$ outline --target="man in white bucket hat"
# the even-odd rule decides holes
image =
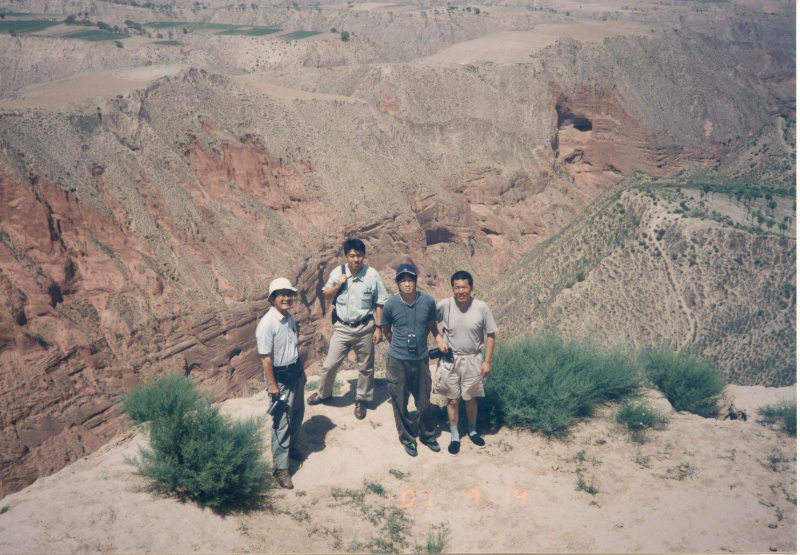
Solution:
[[[267,390],[270,396],[270,411],[273,421],[271,435],[271,445],[273,457],[273,473],[280,487],[289,489],[294,488],[289,471],[289,457],[302,461],[303,455],[298,449],[291,447],[291,443],[296,440],[304,415],[303,393],[306,377],[297,350],[298,335],[296,323],[289,311],[298,292],[287,278],[277,278],[269,284],[269,300],[272,306],[259,322],[256,329],[257,348],[262,361]]]

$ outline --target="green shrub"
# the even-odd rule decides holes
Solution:
[[[781,421],[785,427],[786,431],[792,435],[797,435],[797,404],[795,400],[794,402],[785,402],[777,405],[760,407],[757,412],[762,416],[761,423],[766,425],[770,425],[776,422]]]
[[[645,402],[630,401],[623,404],[620,408],[617,414],[617,422],[624,424],[631,430],[646,429],[646,428],[659,429],[663,429],[664,424],[668,421],[667,417]]]
[[[650,428],[655,429],[663,429],[664,425],[669,419],[645,402],[628,401],[619,408],[616,419],[618,423],[625,424],[631,433],[630,439],[636,443],[642,444],[647,442],[646,429]]]
[[[263,459],[265,444],[261,431],[262,421],[256,419],[236,421],[222,415],[208,396],[199,394],[188,378],[177,374],[171,374],[139,387],[123,398],[123,409],[136,422],[146,422],[150,440],[150,447],[141,449],[141,459],[135,462],[142,475],[153,479],[153,488],[161,493],[172,492],[191,497],[201,506],[220,507],[242,501],[266,490],[269,486],[265,478],[270,467]]]
[[[606,353],[590,340],[565,340],[553,332],[529,338],[525,338],[512,342],[498,344],[493,359],[493,369],[486,383],[485,408],[479,413],[493,426],[519,426],[540,431],[548,435],[564,435],[579,417],[589,416],[597,406],[627,395],[639,383],[636,364],[619,349]]]
[[[194,408],[198,403],[199,395],[193,383],[184,376],[178,373],[170,373],[145,385],[141,383],[128,394],[121,397],[123,411],[132,419],[135,424],[141,424],[145,422],[170,418],[178,414],[185,414]]]
[[[657,348],[645,347],[640,350],[640,360],[648,380],[665,395],[676,411],[688,411],[704,417],[716,416],[718,409],[716,403],[725,385],[725,379],[721,370],[711,363],[699,360],[693,353],[675,353],[665,346]]]

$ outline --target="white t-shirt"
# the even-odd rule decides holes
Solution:
[[[484,345],[484,333],[495,333],[498,329],[488,305],[483,301],[470,297],[470,303],[465,311],[458,307],[454,297],[450,297],[437,303],[438,321],[443,324],[443,335],[447,344],[455,353],[468,354],[474,354],[480,352]]]
[[[271,307],[258,323],[256,330],[257,350],[260,355],[271,355],[274,367],[289,366],[298,359],[297,340],[297,329],[293,317],[288,312],[285,317],[275,308]]]

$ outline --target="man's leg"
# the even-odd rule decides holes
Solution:
[[[408,363],[414,366],[413,373],[409,380],[409,387],[414,397],[415,404],[417,409],[417,428],[419,432],[420,441],[427,443],[435,438],[435,427],[432,421],[430,409],[430,398],[432,382],[427,358],[420,361],[415,361]]]
[[[319,387],[316,393],[320,399],[326,399],[331,395],[335,380],[338,370],[349,350],[351,346],[346,331],[338,328],[344,328],[344,325],[335,328],[330,343],[329,350],[321,370]]]
[[[374,345],[372,341],[375,326],[374,320],[362,327],[357,337],[354,337],[352,343],[357,359],[359,373],[356,396],[356,400],[368,401],[372,401],[374,392]]]
[[[459,438],[458,429],[458,411],[460,399],[456,398],[454,399],[448,399],[447,410],[449,425],[451,429],[452,440],[456,442]]]
[[[304,415],[305,407],[303,400],[303,396],[305,380],[302,376],[295,383],[291,389],[287,402],[290,408],[289,413],[289,435],[290,449],[296,446],[298,434],[302,425]]]
[[[459,442],[458,423],[458,407],[461,396],[461,382],[456,362],[450,363],[440,357],[437,367],[433,392],[438,394],[443,395],[448,399],[447,410],[448,418],[451,434],[451,442]],[[450,454],[458,454],[452,451],[456,447],[449,448]]]
[[[289,447],[290,443],[289,430],[289,422],[291,410],[291,402],[287,407],[283,407],[278,414],[274,415],[271,430],[271,447],[273,458],[273,466],[275,470],[288,470],[289,466]],[[279,396],[282,396],[287,389],[286,385],[278,382]],[[270,397],[270,403],[273,401]]]
[[[482,449],[485,445],[485,441],[477,434],[476,423],[478,410],[476,398],[484,396],[484,381],[481,375],[482,354],[464,356],[463,383],[463,396],[465,400],[466,410],[468,421],[468,431],[469,437],[475,445]]]
[[[413,425],[408,414],[407,404],[408,396],[407,363],[388,355],[387,360],[387,368],[386,372],[387,386],[389,392],[400,442],[404,444],[414,442],[416,438],[413,431]]]
[[[466,411],[468,422],[474,423],[477,418],[477,414],[478,410],[476,398],[473,398],[465,401]],[[457,422],[457,416],[456,418],[456,424]]]

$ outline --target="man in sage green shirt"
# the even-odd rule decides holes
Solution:
[[[389,298],[382,279],[376,270],[364,264],[366,245],[359,239],[346,240],[343,248],[347,264],[334,268],[323,289],[323,295],[327,302],[333,302],[337,317],[327,356],[321,372],[319,389],[307,398],[308,405],[317,405],[330,397],[337,372],[346,355],[351,349],[355,350],[359,372],[354,413],[358,420],[366,417],[366,403],[373,400],[374,384],[374,347],[382,340],[382,329],[376,322],[381,320],[383,306]]]

